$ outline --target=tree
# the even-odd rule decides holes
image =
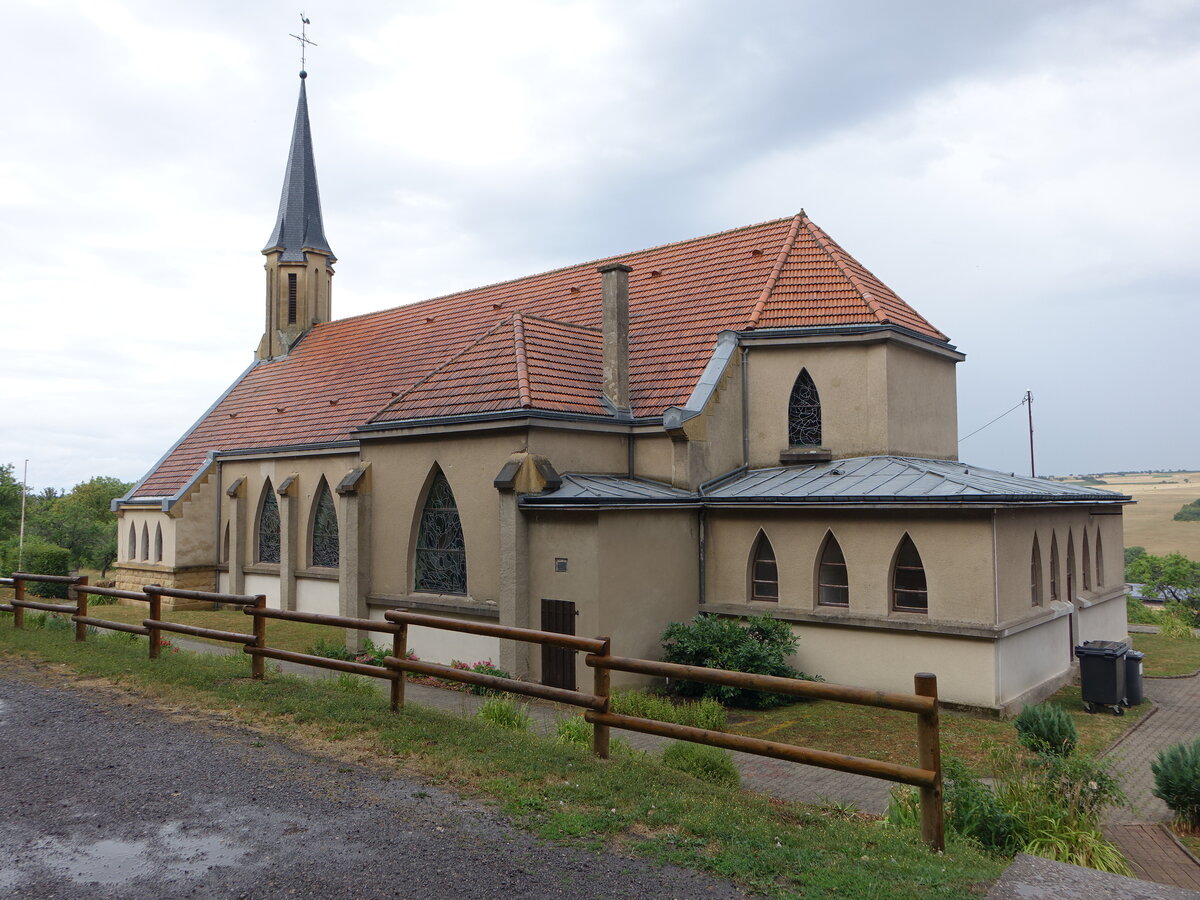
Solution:
[[[18,534],[19,526],[22,484],[14,478],[14,466],[10,464],[2,464],[0,468],[0,541]]]
[[[1127,568],[1127,577],[1130,582],[1143,584],[1143,596],[1157,597],[1185,604],[1194,609],[1200,606],[1200,564],[1179,553],[1174,553],[1161,556],[1145,554],[1135,559]]]
[[[128,491],[130,484],[109,476],[97,476],[78,484],[68,493],[59,493],[50,487],[31,499],[27,514],[29,531],[47,541],[70,550],[72,566],[86,566],[100,570],[103,576],[117,557],[116,514],[110,511],[110,501]]]

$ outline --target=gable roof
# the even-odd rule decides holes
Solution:
[[[306,445],[353,439],[360,425],[453,415],[531,409],[610,417],[600,398],[601,279],[596,267],[617,261],[630,265],[630,382],[632,414],[651,418],[686,402],[703,372],[718,332],[774,328],[897,325],[937,343],[948,339],[830,239],[801,211],[798,215],[315,326],[286,357],[263,361],[252,367],[134,490],[132,497],[171,497],[203,464],[210,451]]]

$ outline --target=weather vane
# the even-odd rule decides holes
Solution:
[[[302,26],[300,35],[289,34],[300,43],[301,55],[301,73],[302,77],[306,74],[305,70],[306,66],[306,49],[308,45],[317,46],[317,44],[306,37],[306,28],[310,21],[303,12],[300,15]]]

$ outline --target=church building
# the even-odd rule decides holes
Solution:
[[[796,215],[345,319],[332,319],[333,252],[324,232],[303,79],[277,219],[265,249],[265,328],[253,362],[115,507],[119,515],[118,586],[135,590],[147,584],[266,595],[277,608],[378,618],[394,607],[459,619],[611,637],[617,654],[659,659],[661,631],[700,612],[726,616],[768,613],[790,623],[800,639],[795,665],[833,682],[908,692],[914,671],[934,671],[947,702],[1007,712],[1050,693],[1072,676],[1072,646],[1085,639],[1126,639],[1121,494],[973,467],[957,459],[956,368],[965,355],[801,211]],[[413,628],[409,642],[419,657],[434,661],[490,659],[521,677],[569,687],[589,679],[581,656],[433,629]]]

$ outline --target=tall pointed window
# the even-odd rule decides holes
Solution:
[[[816,386],[806,369],[802,369],[793,386],[790,397],[788,410],[789,444],[794,447],[820,447],[822,442],[822,421],[820,400]]]
[[[163,539],[161,525],[159,522],[156,526],[154,541],[153,561],[159,564],[162,560],[163,552]]]
[[[264,485],[258,520],[257,537],[258,550],[257,561],[267,563],[280,563],[280,516],[278,504],[271,481],[267,479]]]
[[[1050,562],[1050,598],[1053,603],[1059,601],[1059,586],[1058,577],[1060,566],[1060,561],[1056,534],[1052,539]]]
[[[227,522],[225,527],[223,536],[221,562],[228,563],[230,559],[230,524]]]
[[[135,525],[131,522],[129,529],[127,549],[127,558],[131,561],[136,560],[137,554],[137,538]]]
[[[1082,565],[1081,569],[1082,581],[1082,588],[1086,591],[1091,589],[1091,561],[1088,532],[1085,525],[1082,540]]]
[[[821,555],[818,576],[818,605],[847,607],[849,603],[848,574],[844,557],[839,544],[831,532],[827,538]]]
[[[421,516],[417,540],[414,588],[419,591],[454,594],[466,594],[467,588],[464,534],[451,487],[441,469],[437,468],[435,472]]]
[[[297,273],[288,273],[288,291],[287,320],[288,324],[295,324],[297,319],[297,293],[298,289],[297,280]]]
[[[750,599],[757,601],[778,602],[779,596],[778,573],[776,558],[770,540],[761,531],[754,546],[751,567],[751,584]]]
[[[1031,558],[1031,602],[1033,606],[1042,606],[1042,567],[1039,542],[1036,534],[1034,537]]]
[[[905,534],[900,543],[895,561],[892,580],[893,590],[893,609],[905,611],[928,612],[928,594],[926,577],[921,558],[914,543],[908,534]]]
[[[340,560],[338,520],[333,500],[327,484],[323,478],[318,488],[313,511],[311,534],[311,566],[337,568]]]
[[[1075,575],[1076,561],[1074,549],[1074,545],[1073,532],[1069,530],[1068,534],[1067,545],[1066,589],[1067,593],[1066,599],[1070,602],[1074,602],[1076,598],[1075,585]]]
[[[1095,547],[1096,559],[1096,578],[1098,586],[1103,586],[1105,582],[1102,537],[1099,528],[1097,526]]]
[[[141,531],[140,552],[139,558],[143,561],[149,561],[149,536],[148,525],[144,523]]]

